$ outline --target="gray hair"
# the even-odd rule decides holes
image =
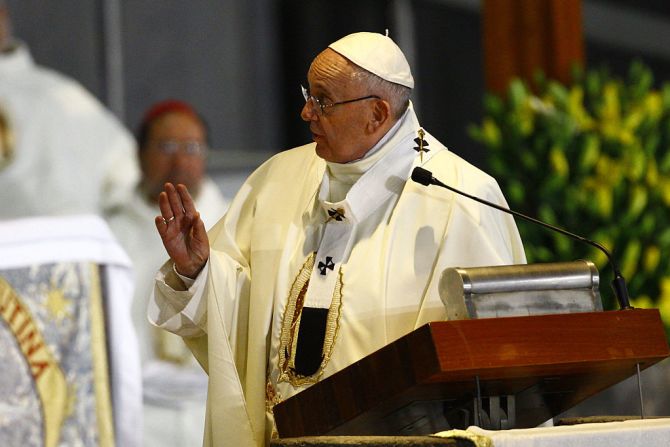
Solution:
[[[370,94],[374,94],[386,100],[390,103],[392,115],[394,119],[398,119],[403,115],[409,104],[409,100],[412,90],[408,87],[385,80],[378,76],[360,67],[355,64],[351,63],[352,71],[352,78],[356,79],[363,83],[370,90]]]

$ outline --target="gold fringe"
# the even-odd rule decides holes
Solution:
[[[280,374],[277,382],[288,382],[295,387],[307,385],[318,382],[326,366],[330,360],[339,328],[342,300],[342,273],[340,267],[328,314],[323,349],[323,359],[316,373],[310,376],[303,376],[295,373],[295,356],[300,323],[300,319],[316,253],[311,253],[308,257],[293,283],[289,295],[286,308],[283,317],[279,349],[279,366]]]

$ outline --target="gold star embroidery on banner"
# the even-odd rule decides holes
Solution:
[[[70,310],[71,304],[70,300],[66,298],[63,289],[52,287],[47,293],[47,297],[45,305],[48,310],[51,317],[55,320],[62,320],[65,318],[70,317]]]

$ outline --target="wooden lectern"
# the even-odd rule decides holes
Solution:
[[[274,414],[280,438],[331,435],[411,435],[426,434],[448,428],[440,424],[471,406],[474,397],[511,399],[514,403],[514,426],[521,428],[535,426],[561,413],[590,396],[635,374],[637,364],[642,370],[670,355],[664,330],[658,310],[631,309],[615,311],[434,322],[425,325],[274,407]]]

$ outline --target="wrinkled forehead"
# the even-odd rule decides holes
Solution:
[[[328,47],[318,55],[311,64],[307,75],[309,84],[312,89],[320,87],[337,87],[347,89],[355,88],[356,82],[354,65],[347,59],[338,53]]]

